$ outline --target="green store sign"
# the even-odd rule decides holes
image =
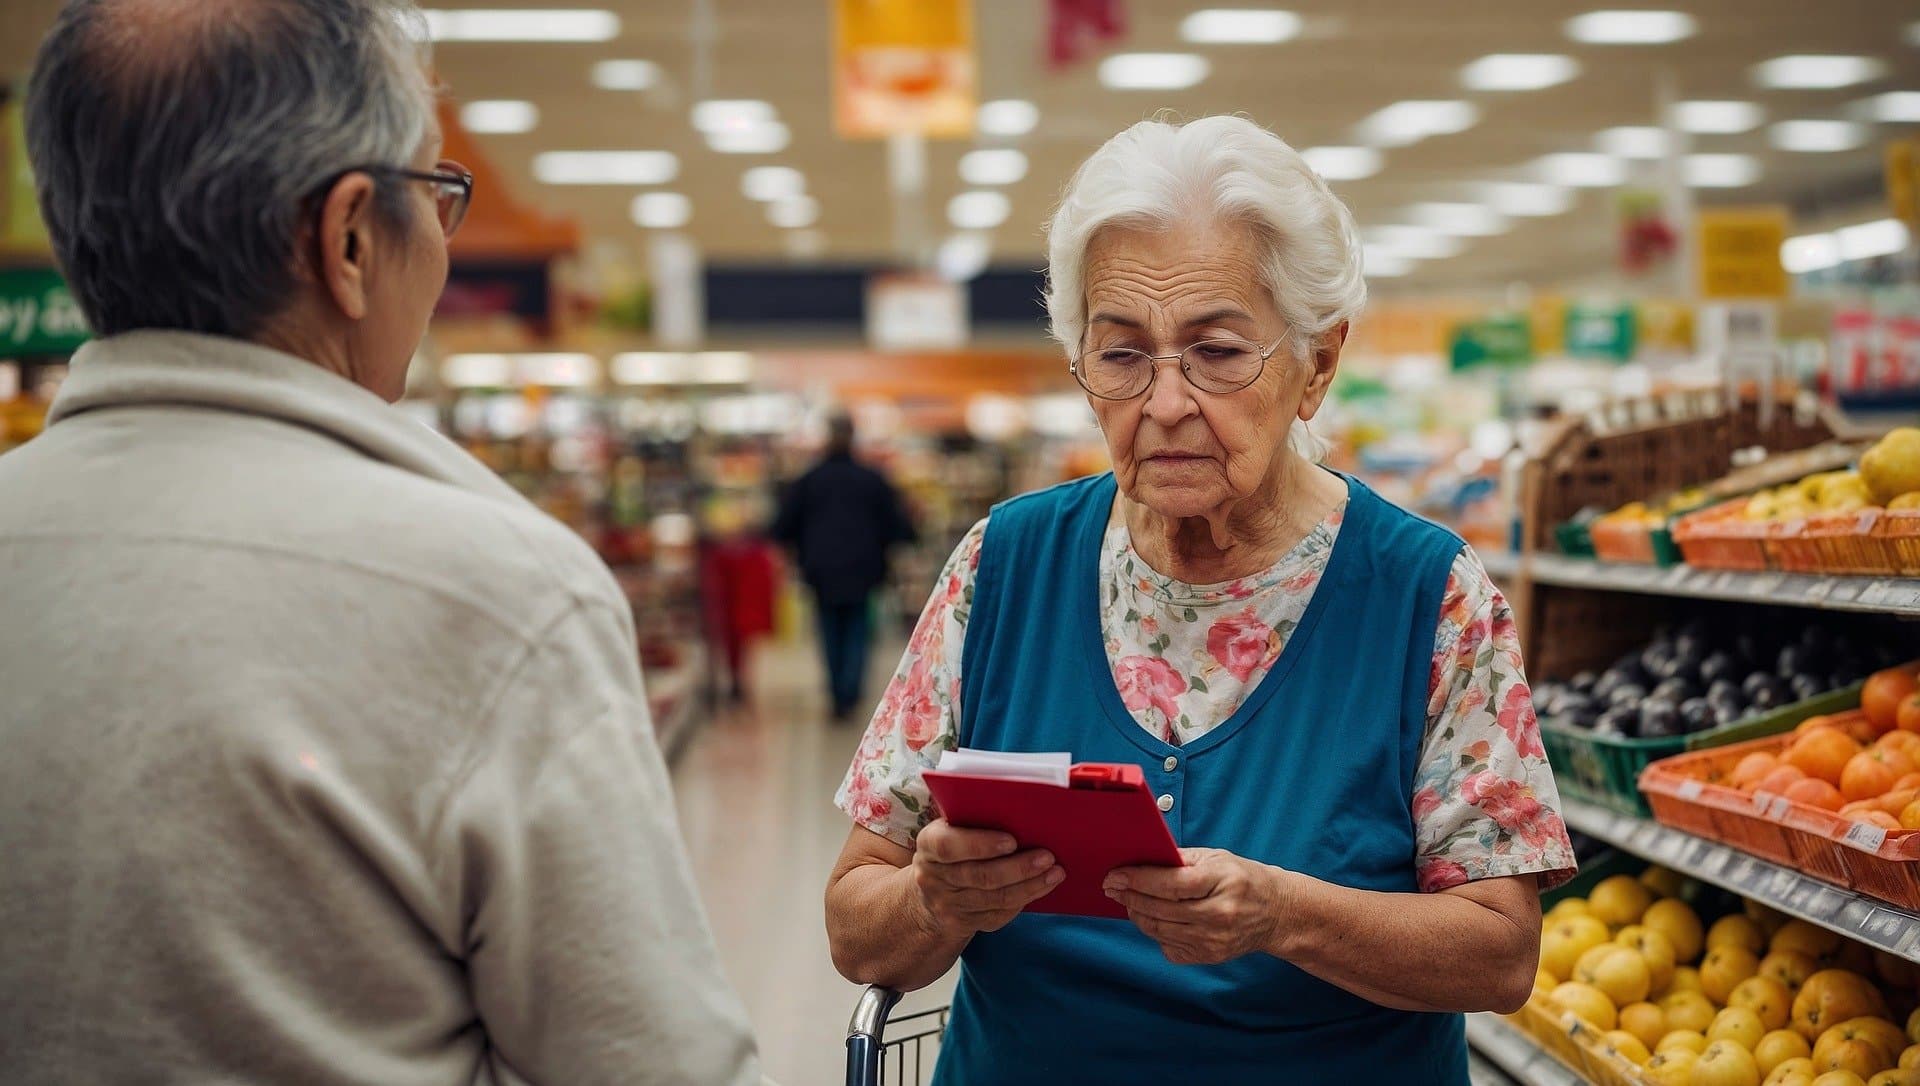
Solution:
[[[67,354],[78,348],[89,336],[84,317],[61,276],[56,271],[37,269],[0,271],[0,358],[11,358]]]
[[[1632,359],[1636,346],[1636,321],[1634,307],[1623,305],[1606,306],[1586,305],[1572,305],[1567,308],[1565,319],[1565,342],[1567,355],[1578,358],[1600,358],[1624,362]]]
[[[1453,331],[1450,348],[1452,368],[1457,371],[1484,365],[1521,365],[1533,360],[1532,332],[1529,318],[1523,314],[1504,314],[1461,323]]]

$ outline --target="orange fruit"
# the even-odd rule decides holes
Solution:
[[[1755,783],[1779,765],[1779,760],[1776,755],[1766,752],[1753,752],[1744,756],[1736,766],[1729,778],[1732,787],[1743,790],[1751,790]],[[1920,740],[1920,735],[1914,735],[1915,740]]]
[[[1836,718],[1831,715],[1818,715],[1807,718],[1793,730],[1796,736],[1821,728],[1832,728],[1837,730]]]
[[[1838,813],[1844,817],[1852,818],[1873,810],[1879,810],[1879,802],[1876,798],[1867,800],[1849,801],[1841,807]]]
[[[1855,820],[1865,822],[1887,830],[1898,830],[1906,828],[1895,816],[1889,814],[1882,810],[1871,810],[1864,813]]]
[[[1896,667],[1877,672],[1866,681],[1861,694],[1861,710],[1880,732],[1894,728],[1897,723],[1901,704],[1920,690],[1920,679],[1910,667]]]
[[[1843,794],[1831,784],[1824,780],[1815,778],[1811,778],[1791,784],[1782,794],[1790,801],[1831,811],[1837,811],[1845,802]]]
[[[1896,731],[1887,734],[1891,735],[1914,735],[1920,737],[1920,718],[1920,693],[1910,695],[1899,703],[1896,713]]]
[[[1847,735],[1828,729],[1816,729],[1798,737],[1788,750],[1785,760],[1811,777],[1817,778],[1837,787],[1850,760],[1861,751],[1860,745]]]
[[[1875,746],[1855,755],[1846,764],[1839,783],[1842,792],[1848,800],[1860,800],[1882,796],[1895,788],[1897,782],[1902,776],[1915,770],[1913,762],[1905,753],[1889,748]]]
[[[1792,784],[1809,778],[1807,774],[1796,766],[1790,765],[1780,765],[1755,784],[1755,790],[1781,794]]]
[[[1920,756],[1920,724],[1913,730],[1896,729],[1876,738],[1875,745],[1891,747],[1905,751],[1911,757]]]
[[[1816,1041],[1827,1029],[1857,1017],[1884,1017],[1888,1011],[1884,999],[1876,988],[1862,977],[1842,970],[1830,969],[1815,974],[1808,979],[1797,994],[1791,1016],[1793,1028],[1812,1041]]]
[[[1920,789],[1920,772],[1916,772],[1905,775],[1896,783],[1896,789],[1904,789],[1911,788]]]
[[[1917,798],[1920,798],[1920,790],[1911,787],[1903,788],[1896,785],[1895,789],[1868,802],[1876,809],[1896,815]]]
[[[1903,828],[1910,829],[1920,829],[1920,801],[1915,801],[1903,809],[1897,818]]]

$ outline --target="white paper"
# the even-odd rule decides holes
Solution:
[[[1068,752],[1041,752],[1033,753],[986,751],[961,748],[943,753],[937,764],[937,769],[942,772],[1003,779],[1034,781],[1068,788],[1072,754]]]

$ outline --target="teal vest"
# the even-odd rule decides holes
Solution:
[[[1098,596],[1099,554],[1117,484],[1109,473],[1013,499],[991,512],[964,646],[961,744],[989,750],[1070,751],[1076,761],[1138,763],[1154,794],[1173,797],[1167,821],[1181,846],[1216,848],[1349,887],[1390,892],[1416,891],[1412,793],[1425,727],[1434,633],[1451,563],[1464,544],[1453,534],[1390,505],[1357,481],[1326,573],[1278,661],[1234,715],[1185,747],[1171,746],[1137,724],[1120,699],[1102,643]],[[1263,953],[1208,967],[1170,965],[1153,942],[1126,921],[1027,914],[968,945],[935,1086],[1089,1083],[1466,1084],[1464,1025],[1460,1016],[1384,1009]]]

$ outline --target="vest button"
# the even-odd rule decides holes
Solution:
[[[1178,768],[1179,760],[1176,756],[1169,756],[1165,758],[1163,765],[1165,771],[1172,772]]]
[[[1169,794],[1162,794],[1157,801],[1157,806],[1162,813],[1170,812],[1174,805],[1174,798]]]

